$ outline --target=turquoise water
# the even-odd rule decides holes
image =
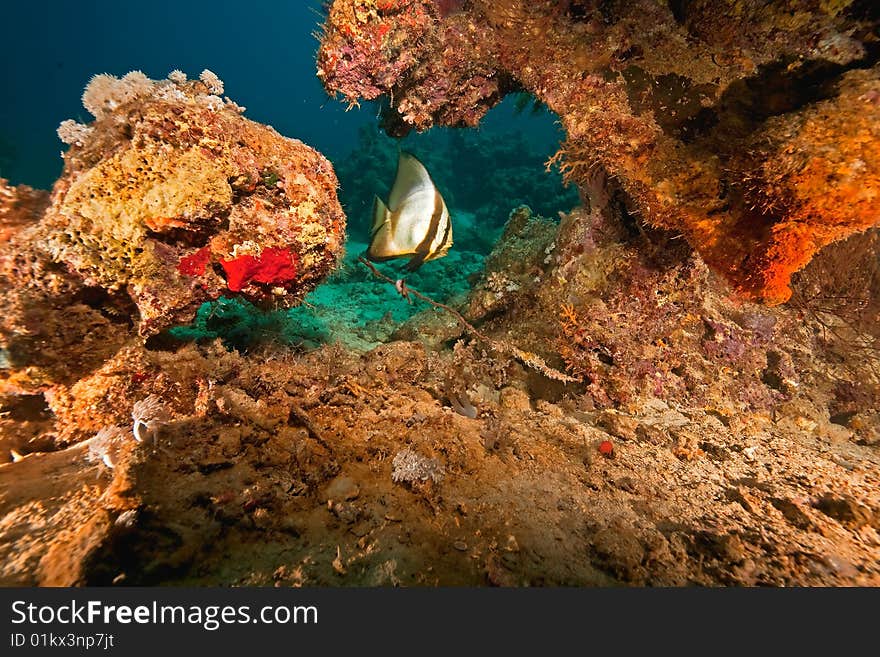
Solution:
[[[242,348],[267,340],[305,347],[340,340],[355,348],[366,348],[388,337],[403,321],[426,308],[424,303],[407,304],[387,284],[376,281],[355,259],[365,248],[373,195],[386,196],[394,175],[399,147],[414,153],[425,163],[452,212],[455,244],[448,257],[428,263],[407,279],[410,284],[443,302],[464,297],[512,208],[524,203],[551,217],[578,204],[575,190],[563,188],[558,173],[547,173],[543,164],[556,150],[562,133],[549,111],[532,111],[528,98],[512,97],[490,113],[478,130],[436,129],[397,141],[382,134],[378,127],[378,105],[370,102],[348,112],[343,104],[327,97],[315,74],[316,33],[323,18],[319,0],[290,3],[174,2],[163,0],[145,6],[99,0],[89,3],[52,2],[18,3],[4,9],[4,18],[17,27],[0,39],[0,57],[6,62],[19,62],[0,71],[4,100],[0,105],[0,178],[49,189],[62,168],[56,129],[63,119],[90,120],[80,101],[83,88],[92,75],[105,72],[118,75],[137,69],[158,80],[177,68],[193,77],[206,67],[224,80],[227,94],[246,109],[247,118],[272,125],[282,134],[300,139],[323,153],[334,163],[340,182],[339,196],[348,216],[348,253],[338,272],[306,299],[306,305],[289,311],[263,313],[239,301],[225,300],[204,306],[192,326],[174,331],[182,338],[221,337],[231,346]],[[394,262],[382,266],[393,279],[399,276]]]
[[[356,259],[366,248],[366,243],[349,240],[346,246],[346,254],[338,271],[309,295],[301,306],[287,310],[262,311],[239,299],[222,299],[216,302],[203,304],[194,322],[189,326],[172,329],[170,334],[177,339],[194,340],[221,338],[229,348],[246,350],[272,343],[308,350],[324,344],[340,343],[353,350],[365,351],[387,340],[404,322],[420,312],[436,312],[425,302],[414,298],[410,304],[389,284],[378,280]],[[451,251],[448,257],[426,263],[421,269],[407,276],[407,284],[441,301],[463,301],[470,287],[469,279],[481,271],[484,257],[481,253],[460,249]],[[398,274],[394,265],[384,264],[378,267],[395,279]]]

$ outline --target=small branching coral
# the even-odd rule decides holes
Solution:
[[[131,71],[120,79],[110,74],[100,74],[93,77],[85,88],[82,98],[83,106],[96,118],[103,118],[122,106],[140,98],[145,98],[153,95],[155,91],[154,83],[142,71]]]
[[[216,74],[206,68],[200,75],[200,80],[207,86],[210,93],[218,96],[224,92],[224,84]]]

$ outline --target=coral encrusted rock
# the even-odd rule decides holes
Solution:
[[[559,159],[569,178],[582,187],[597,168],[603,168],[629,195],[631,213],[653,226],[682,234],[709,265],[745,295],[774,304],[790,298],[789,278],[824,246],[880,222],[880,14],[875,3],[860,1],[777,0],[769,2],[738,0],[679,2],[588,0],[336,0],[330,6],[318,58],[318,74],[328,92],[350,102],[387,95],[386,128],[395,133],[441,125],[474,125],[509,92],[529,91],[559,115],[568,136]]]
[[[310,147],[242,116],[243,108],[219,95],[224,84],[210,70],[192,82],[177,70],[167,80],[154,81],[135,71],[119,79],[106,74],[94,77],[83,95],[84,106],[97,118],[89,127],[66,121],[59,129],[59,136],[70,143],[62,176],[54,186],[51,203],[38,234],[49,257],[79,275],[86,285],[111,291],[126,290],[139,310],[139,333],[148,336],[174,323],[190,320],[199,304],[224,294],[241,295],[253,302],[272,307],[293,307],[335,266],[344,238],[345,218],[336,196],[337,179],[328,160]]]
[[[208,70],[196,81],[175,70],[167,80],[153,81],[138,71],[120,77],[97,75],[86,88],[82,103],[96,118],[89,126],[69,120],[59,126],[58,137],[69,145],[62,174],[50,194],[0,183],[0,393],[39,393],[58,383],[71,383],[99,367],[129,339],[154,335],[173,325],[189,322],[203,302],[226,296],[241,296],[263,307],[293,307],[335,267],[344,247],[345,217],[336,195],[337,179],[329,161],[310,147],[242,116],[243,108],[220,96],[224,84]]]
[[[43,215],[49,203],[49,194],[23,185],[13,187],[0,179],[0,394],[40,391],[53,382],[75,380],[83,370],[89,370],[114,353],[128,334],[130,309],[118,299],[85,286],[78,276],[50,258],[42,249],[43,242],[39,235]]]

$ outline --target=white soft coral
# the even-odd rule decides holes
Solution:
[[[140,443],[152,438],[154,445],[158,440],[158,434],[162,427],[170,421],[170,415],[167,408],[156,395],[152,394],[147,397],[134,403],[132,410],[133,428],[133,434],[136,441]]]
[[[102,463],[108,468],[113,469],[117,463],[119,451],[125,439],[125,430],[117,426],[108,426],[101,429],[88,443],[88,451],[86,456],[87,460],[93,463]]]

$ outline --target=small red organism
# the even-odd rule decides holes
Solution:
[[[131,375],[131,382],[134,384],[139,384],[145,381],[150,378],[149,373],[145,372],[136,372]]]
[[[220,262],[226,274],[228,289],[234,292],[240,291],[251,282],[277,285],[288,282],[296,278],[297,272],[297,258],[289,249],[273,248],[264,248],[259,257],[243,255],[233,259]]]
[[[211,252],[210,247],[206,246],[191,254],[180,259],[178,266],[178,271],[182,274],[190,276],[199,276],[203,275],[210,260]]]
[[[605,440],[600,443],[598,448],[600,453],[607,457],[613,456],[613,443],[609,440]]]

